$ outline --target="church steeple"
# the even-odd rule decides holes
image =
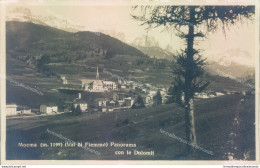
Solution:
[[[97,70],[96,79],[99,80],[99,76],[98,65],[97,66]]]

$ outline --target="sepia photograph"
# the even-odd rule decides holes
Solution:
[[[258,85],[259,55],[259,39],[258,8],[255,3],[247,4],[218,3],[190,4],[176,4],[163,2],[153,3],[149,1],[125,3],[76,3],[72,5],[54,4],[50,1],[37,1],[36,5],[28,3],[5,3],[5,74],[0,74],[5,83],[5,106],[1,121],[5,121],[1,134],[5,159],[7,161],[24,160],[87,161],[95,160],[120,161],[223,161],[259,161],[259,134],[258,130],[259,118],[257,111],[259,89]]]

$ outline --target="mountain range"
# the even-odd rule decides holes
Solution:
[[[145,55],[142,52],[135,48],[114,38],[104,34],[85,31],[73,33],[45,26],[27,22],[22,22],[12,21],[6,23],[7,29],[6,28],[7,44],[7,52],[12,54],[15,57],[33,57],[36,59],[40,58],[43,54],[51,55],[52,62],[68,62],[68,60],[72,60],[72,61],[84,59],[86,57],[93,57],[102,56],[106,58],[111,57],[115,55],[137,55],[141,56]]]
[[[173,58],[174,54],[170,52],[159,47],[154,47],[156,46],[152,47],[138,46],[133,46],[135,47],[141,51],[145,54],[152,58],[163,59],[169,60],[173,60]]]
[[[11,21],[28,22],[37,24],[51,27],[59,29],[70,32],[75,32],[82,31],[86,30],[85,26],[84,26],[61,16],[49,10],[46,10],[47,16],[40,15],[36,15],[32,13],[30,9],[22,7],[18,7],[11,10],[6,17],[6,21]]]
[[[172,60],[174,54],[173,53],[161,48],[152,38],[148,38],[149,46],[138,45],[145,40],[145,36],[141,37],[132,44],[127,44],[117,39],[102,33],[86,31],[85,27],[81,25],[60,16],[50,11],[48,16],[35,15],[29,9],[21,7],[22,8],[14,8],[7,16],[7,52],[10,53],[16,57],[21,57],[21,59],[28,59],[32,66],[35,60],[39,58],[44,54],[52,55],[52,61],[56,62],[63,61],[67,62],[84,59],[84,57],[89,57],[102,56],[107,58],[118,54],[121,55],[138,55],[142,56],[146,55],[152,58]],[[245,80],[254,79],[254,61],[250,54],[245,51],[238,49],[232,49],[221,53],[214,53],[208,56],[207,57],[207,70],[213,75],[217,75],[227,77],[233,77]],[[120,38],[124,39],[124,34],[120,34]],[[106,32],[104,29],[102,32]]]

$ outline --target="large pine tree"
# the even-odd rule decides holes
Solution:
[[[199,49],[195,49],[194,46],[195,39],[207,37],[207,34],[221,28],[224,32],[230,25],[234,25],[236,22],[251,19],[254,15],[254,6],[135,6],[132,10],[136,10],[139,14],[131,14],[134,20],[141,21],[141,25],[148,25],[147,29],[163,26],[168,30],[174,30],[175,34],[186,42],[186,50],[180,51],[176,59],[177,66],[174,69],[175,76],[173,80],[174,86],[181,90],[184,94],[185,120],[186,140],[196,145],[196,137],[194,113],[193,99],[195,92],[201,92],[208,86],[208,82],[201,80],[205,72],[203,66],[205,61],[200,54]],[[191,151],[190,145],[187,145],[187,150]]]

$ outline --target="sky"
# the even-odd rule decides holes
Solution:
[[[77,24],[81,25],[85,27],[87,31],[100,32],[101,30],[110,31],[112,30],[119,33],[123,33],[125,35],[125,39],[127,43],[132,43],[134,39],[143,35],[146,35],[147,33],[144,26],[140,26],[141,23],[135,20],[133,20],[130,14],[133,13],[132,7],[128,5],[124,6],[113,5],[91,6],[38,6],[33,6],[22,6],[28,8],[29,8],[34,15],[44,15],[42,16],[54,15],[61,18],[65,18],[71,22]],[[195,48],[203,49],[203,54],[207,57],[213,58],[216,53],[223,53],[229,50],[240,50],[250,54],[246,56],[248,60],[249,58],[248,64],[254,64],[255,50],[255,23],[249,22],[241,24],[239,23],[234,26],[230,27],[230,30],[227,30],[225,36],[221,28],[216,33],[210,33],[208,37],[200,40]],[[158,28],[153,29],[148,32],[148,36],[152,36],[158,41],[160,46],[164,48],[169,44],[173,49],[174,51],[178,51],[183,48],[185,43],[183,40],[176,36],[174,31],[169,32],[165,30],[163,26]],[[10,7],[11,9],[16,7]]]

